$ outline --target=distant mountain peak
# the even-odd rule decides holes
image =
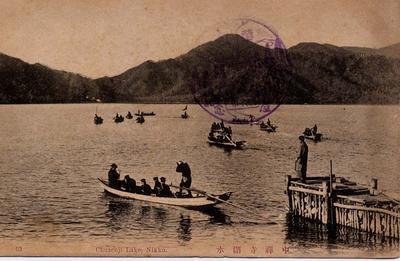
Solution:
[[[351,53],[351,52],[343,48],[334,45],[328,44],[321,44],[313,42],[302,42],[288,49],[291,51],[298,51],[314,53],[321,52],[336,53],[347,54]]]
[[[264,47],[258,45],[248,40],[237,34],[225,34],[213,40],[200,45],[189,52],[193,52],[207,48],[208,49],[219,48],[234,49],[234,48],[238,49],[247,48],[260,48],[264,49]]]

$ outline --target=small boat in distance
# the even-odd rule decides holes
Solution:
[[[124,117],[128,119],[132,119],[133,117],[130,111],[128,111],[127,115]]]
[[[279,127],[275,125],[270,122],[268,118],[268,122],[267,123],[261,122],[260,127],[261,130],[266,131],[269,133],[274,132],[276,132],[276,129]]]
[[[213,140],[209,139],[208,142],[211,145],[213,145],[221,147],[236,149],[241,149],[246,145],[246,141],[223,141]]]
[[[181,114],[181,118],[185,119],[189,118],[189,116],[186,111],[187,111],[188,107],[187,104],[184,109],[181,111],[185,111],[183,112],[185,113]]]
[[[322,133],[317,133],[317,129],[315,125],[313,128],[306,128],[303,133],[304,138],[311,140],[313,140],[315,142],[320,142],[322,139]]]
[[[253,124],[257,123],[255,121],[255,117],[253,115],[249,115],[248,118],[239,118],[235,116],[231,121],[232,124]]]
[[[211,145],[215,145],[221,147],[229,148],[234,149],[241,149],[246,145],[246,141],[233,141],[232,138],[232,131],[230,127],[226,127],[221,123],[213,123],[210,132],[208,136],[208,143]]]
[[[117,123],[122,123],[124,121],[124,117],[121,115],[119,115],[118,112],[114,118],[114,122]]]
[[[99,116],[96,114],[95,115],[94,120],[94,124],[98,125],[103,123],[103,118]]]
[[[176,197],[160,197],[153,195],[147,195],[128,192],[124,190],[120,189],[111,188],[106,181],[99,178],[99,180],[104,191],[112,195],[128,199],[139,200],[154,203],[176,206],[192,209],[201,209],[214,206],[218,204],[223,203],[229,199],[232,193],[233,192],[228,192],[218,195],[211,195],[211,197],[204,195],[197,195],[193,197],[184,197],[180,198]]]
[[[245,118],[236,118],[236,117],[232,119],[231,122],[231,123],[236,124],[249,124],[250,122],[250,120]]]
[[[182,115],[181,113],[181,118],[186,119],[190,117],[187,113],[186,110]]]
[[[142,114],[141,116],[140,116],[136,118],[136,122],[141,124],[145,122],[145,120]]]
[[[135,113],[135,116],[154,116],[157,115],[153,112],[141,112],[139,109],[137,113]]]

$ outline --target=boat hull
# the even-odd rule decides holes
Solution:
[[[211,145],[213,145],[221,147],[236,149],[241,149],[245,146],[245,142],[244,141],[232,142],[234,143],[226,142],[220,142],[209,140],[208,139],[208,143]]]
[[[97,119],[94,119],[94,124],[98,125],[103,123],[103,119],[101,118]]]
[[[322,134],[318,133],[315,135],[303,135],[305,139],[314,140],[312,141],[318,142],[322,140]]]
[[[136,113],[133,115],[138,116],[154,116],[157,114],[153,113],[142,113],[140,114]]]
[[[220,201],[203,196],[190,198],[184,198],[162,197],[158,197],[154,195],[146,195],[128,192],[112,188],[108,186],[104,180],[99,179],[100,182],[105,192],[123,198],[143,201],[160,204],[166,205],[177,206],[187,208],[201,208],[212,207],[223,202]],[[225,201],[229,199],[231,193],[229,192],[215,197],[220,198]]]
[[[272,132],[276,132],[276,127],[260,127],[261,130],[264,131],[271,133]]]

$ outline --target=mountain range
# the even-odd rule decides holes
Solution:
[[[9,56],[0,54],[0,103],[65,103],[93,101],[99,99],[104,102],[165,103],[237,103],[338,104],[399,104],[400,92],[400,43],[379,49],[352,47],[340,47],[326,44],[310,43],[301,43],[286,50],[264,48],[245,39],[238,35],[228,34],[203,44],[176,58],[159,61],[147,61],[116,76],[93,79],[76,74],[52,69],[40,64],[30,64]]]

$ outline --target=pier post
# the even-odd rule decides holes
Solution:
[[[292,202],[292,194],[289,188],[290,187],[291,179],[291,175],[287,175],[286,178],[286,190],[288,197],[288,202],[289,210],[291,213],[293,209]]]
[[[322,214],[322,222],[325,224],[329,224],[330,220],[330,201],[327,181],[323,181],[322,185],[324,201],[324,211]]]
[[[369,189],[370,195],[375,195],[376,191],[377,193],[378,185],[378,180],[376,178],[372,178],[370,181],[370,187]]]
[[[329,212],[328,219],[328,224],[331,225],[336,225],[336,212],[334,208],[335,194],[334,184],[335,180],[336,179],[334,174],[333,173],[333,167],[332,160],[330,160],[330,173],[329,186],[329,190],[328,197],[329,195],[328,206],[328,214]]]

